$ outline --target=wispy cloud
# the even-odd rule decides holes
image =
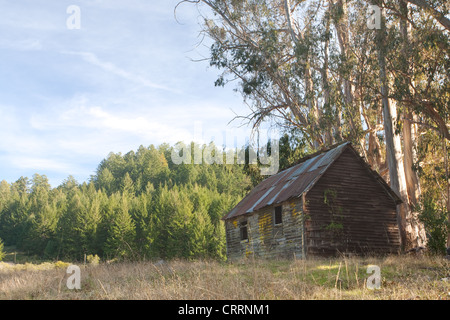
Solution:
[[[59,161],[55,159],[50,159],[46,157],[33,157],[25,156],[27,157],[17,155],[10,158],[10,160],[17,168],[24,169],[31,169],[37,171],[47,171],[49,170],[64,173],[70,172],[75,173],[73,165],[69,162],[65,161]]]
[[[37,113],[30,116],[30,123],[31,127],[53,140],[51,143],[59,148],[76,154],[103,157],[110,151],[119,151],[126,152],[138,146],[137,143],[146,145],[153,144],[159,144],[165,142],[174,143],[189,135],[189,130],[175,122],[164,123],[161,119],[152,117],[147,113],[136,113],[132,114],[122,111],[109,111],[100,106],[92,106],[83,98],[74,98],[80,104],[73,106],[74,102],[68,102],[69,108],[54,109],[50,117],[47,112],[44,116]]]
[[[26,39],[13,39],[15,40],[0,39],[0,46],[1,48],[5,48],[13,50],[24,51],[32,51],[41,50],[43,47],[41,41],[38,39],[32,38],[28,38]]]
[[[83,60],[93,65],[98,67],[107,72],[128,80],[145,87],[170,91],[174,92],[177,91],[171,88],[155,83],[140,75],[134,74],[123,69],[110,62],[103,61],[98,58],[97,55],[91,52],[82,52],[66,51],[62,51],[61,54],[67,54],[80,56]]]

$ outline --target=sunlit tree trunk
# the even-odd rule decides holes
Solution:
[[[324,61],[323,66],[321,72],[322,82],[324,105],[329,111],[330,108],[330,95],[329,72],[329,51],[328,53],[329,47],[329,37],[328,37],[330,30],[330,10],[328,10],[326,18],[326,38],[324,46]],[[333,142],[332,130],[332,126],[327,123],[327,128],[325,134],[325,144],[330,146]]]
[[[411,205],[416,205],[418,201],[420,194],[420,188],[419,179],[416,171],[413,170],[413,166],[416,159],[414,148],[416,141],[416,126],[409,120],[405,120],[408,118],[412,118],[412,114],[409,112],[405,112],[405,119],[403,123],[403,133],[404,155],[404,160],[405,174],[407,186],[407,190],[409,198]]]
[[[409,105],[405,104],[403,109],[403,133],[404,155],[404,163],[407,188],[410,204],[416,205],[420,195],[420,188],[418,175],[413,169],[414,162],[417,160],[415,152],[416,136],[416,125],[412,123],[413,118],[413,114]],[[406,74],[404,86],[408,101],[411,95],[409,88],[409,81],[411,72],[409,52],[410,54],[410,41],[409,37],[410,35],[409,24],[405,18],[409,16],[409,12],[408,3],[404,0],[399,0],[400,10],[404,18],[400,19],[400,29],[402,36],[403,43],[402,48],[403,73]]]
[[[381,8],[381,29],[377,31],[376,43],[377,43],[379,69],[380,75],[380,89],[381,93],[384,117],[384,123],[386,147],[386,157],[389,169],[390,183],[391,188],[398,193],[403,201],[397,208],[398,223],[402,242],[402,249],[405,250],[418,246],[424,245],[423,228],[409,206],[408,191],[405,172],[405,167],[400,136],[395,134],[395,123],[398,119],[396,101],[389,98],[389,85],[386,72],[386,56],[387,52],[386,37],[387,32],[385,22],[384,10]]]
[[[413,121],[413,113],[409,104],[405,104],[403,109],[403,133],[404,161],[404,168],[406,187],[408,196],[409,206],[407,215],[408,229],[408,233],[411,234],[411,240],[418,239],[412,244],[415,246],[425,246],[426,236],[424,225],[419,221],[417,212],[414,210],[414,206],[418,203],[421,191],[420,190],[419,178],[417,173],[413,168],[414,162],[418,159],[415,152],[417,128]],[[406,19],[409,15],[408,3],[403,0],[399,0],[400,10],[404,18],[400,19],[400,29],[402,36],[403,43],[402,48],[403,72],[405,76],[405,90],[409,101],[411,96],[409,88],[409,80],[411,77],[411,60],[409,56],[410,52],[410,32],[409,24]]]
[[[303,61],[304,65],[304,81],[306,97],[306,102],[308,111],[313,115],[313,119],[310,122],[311,126],[310,130],[314,132],[319,132],[319,126],[321,114],[317,103],[315,99],[314,92],[311,70],[310,62],[308,57],[306,61]],[[291,12],[291,5],[290,0],[284,0],[284,9],[288,28],[291,38],[293,44],[295,45],[298,40],[302,40],[302,36],[295,33]],[[313,148],[319,149],[322,142],[318,135],[314,134]],[[309,33],[309,30],[306,30],[306,33]]]
[[[349,27],[348,12],[347,1],[343,0],[338,0],[336,1],[330,0],[330,4],[334,6],[336,10],[341,10],[339,20],[335,22],[335,26],[341,54],[347,64],[350,54],[349,45]],[[353,87],[350,71],[343,77],[343,90],[345,106],[348,112],[349,123],[355,135],[361,127],[361,114],[360,109],[354,106]]]
[[[395,134],[394,125],[394,121],[397,117],[397,111],[395,101],[391,100],[387,98],[387,86],[382,84],[381,91],[383,96],[382,99],[384,118],[384,123],[386,146],[386,159],[388,164],[391,188],[398,193],[403,201],[403,203],[397,206],[398,220],[403,249],[411,247],[410,241],[408,240],[407,229],[407,217],[409,209],[405,173],[404,175],[403,159],[400,136]],[[379,74],[383,74],[382,70]]]
[[[403,160],[401,146],[400,136],[395,135],[394,122],[397,118],[397,111],[395,101],[388,99],[388,82],[386,74],[386,29],[385,22],[384,11],[382,8],[381,25],[381,29],[377,31],[377,35],[376,39],[377,45],[381,96],[383,108],[384,127],[386,147],[386,160],[388,164],[390,180],[390,185],[393,190],[398,193],[404,203],[397,206],[397,218],[400,234],[402,246],[402,250],[405,250],[407,246],[406,219],[408,208],[406,184],[403,167]]]

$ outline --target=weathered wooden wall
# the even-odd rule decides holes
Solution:
[[[387,253],[398,252],[400,248],[400,240],[396,217],[396,206],[393,200],[384,189],[366,169],[362,163],[355,157],[354,151],[348,148],[331,166],[314,186],[306,195],[306,214],[308,218],[305,222],[307,255],[331,255],[337,252],[374,253]]]
[[[270,206],[262,209],[249,215],[242,216],[232,219],[226,221],[227,256],[229,260],[234,260],[239,258],[253,256],[267,258],[285,257],[286,258],[302,258],[302,236],[303,232],[302,221],[302,202],[300,198],[292,201],[287,201],[282,204],[282,224],[274,225],[274,206]],[[240,224],[243,220],[247,220],[248,236],[248,240],[240,240]]]

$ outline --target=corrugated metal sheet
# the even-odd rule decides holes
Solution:
[[[248,213],[256,211],[267,206],[283,202],[291,198],[298,197],[311,188],[325,172],[330,165],[335,161],[350,144],[347,142],[336,147],[330,150],[312,157],[296,165],[266,179],[257,186],[232,210],[222,219],[228,219]]]
[[[330,166],[344,151],[348,147],[354,150],[350,143],[346,142],[334,148],[316,155],[305,158],[299,163],[266,179],[257,186],[234,208],[229,213],[223,217],[224,220],[228,219],[256,211],[270,205],[281,203],[292,198],[299,197],[304,193],[309,191],[323,175]],[[363,160],[361,160],[369,171],[391,196],[397,204],[402,202],[400,198],[376,172],[372,171],[369,165]]]

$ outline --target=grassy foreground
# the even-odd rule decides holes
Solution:
[[[275,261],[247,260],[234,263],[224,263],[213,261],[172,261],[163,263],[141,262],[127,262],[81,266],[81,290],[67,288],[67,281],[70,275],[65,272],[69,264],[64,262],[33,264],[28,263],[15,265],[0,262],[0,299],[167,299],[173,300],[180,299],[324,299],[441,299],[450,300],[450,261],[440,257],[414,256],[391,256],[382,258],[343,258],[308,260],[279,260]],[[367,278],[371,275],[366,272],[368,265],[378,265],[381,271],[381,289],[369,290],[366,286]]]

